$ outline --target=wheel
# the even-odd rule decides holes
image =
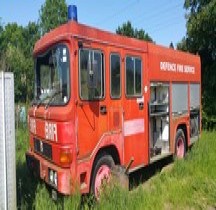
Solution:
[[[103,154],[99,155],[95,162],[95,164],[93,170],[91,182],[91,191],[94,195],[97,200],[99,200],[101,189],[102,185],[106,182],[109,182],[111,174],[111,169],[115,164],[113,159],[110,155],[106,153],[101,153]]]
[[[186,151],[185,141],[185,137],[184,133],[182,129],[178,129],[176,134],[175,143],[175,156],[179,159],[180,159],[184,158]]]

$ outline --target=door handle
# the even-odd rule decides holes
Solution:
[[[104,115],[107,113],[106,105],[102,105],[101,107],[100,105],[100,112],[103,116]]]
[[[144,106],[144,104],[145,103],[141,102],[139,104],[139,110],[143,110]]]

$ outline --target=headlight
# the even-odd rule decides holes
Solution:
[[[50,173],[49,178],[51,183],[53,183],[54,178],[54,174],[53,170],[50,170]]]
[[[54,172],[54,183],[56,187],[57,185],[57,172]]]
[[[56,187],[57,187],[58,180],[57,173],[57,172],[51,169],[49,169],[49,182]]]

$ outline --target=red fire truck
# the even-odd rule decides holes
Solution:
[[[44,35],[36,44],[34,49],[35,69],[35,98],[28,114],[30,137],[30,147],[26,154],[27,164],[30,170],[41,178],[56,191],[66,195],[72,194],[77,186],[82,194],[92,192],[98,196],[102,180],[110,176],[111,167],[118,165],[124,167],[130,163],[129,173],[146,166],[156,161],[171,155],[182,158],[189,147],[198,140],[201,130],[201,83],[200,58],[195,55],[167,48],[151,43],[118,35],[81,24],[73,19]]]

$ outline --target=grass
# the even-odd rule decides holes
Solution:
[[[195,144],[184,160],[175,160],[173,166],[170,170],[158,170],[158,173],[145,183],[142,183],[129,192],[124,190],[117,186],[108,186],[101,198],[100,202],[94,204],[90,196],[84,199],[78,194],[74,196],[66,197],[59,199],[56,203],[52,200],[46,186],[42,183],[30,176],[26,167],[24,154],[28,147],[28,136],[25,130],[22,129],[17,131],[16,135],[17,179],[17,185],[18,207],[21,209],[111,209],[109,210],[118,209],[190,209],[216,209],[216,132],[203,132],[201,140]]]

